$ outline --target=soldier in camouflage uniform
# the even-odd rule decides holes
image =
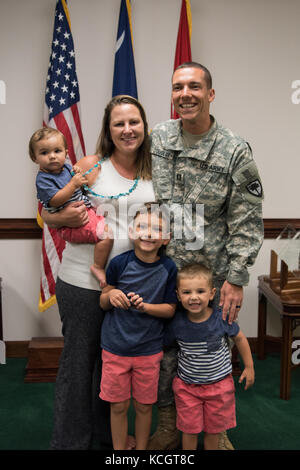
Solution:
[[[175,214],[171,241],[168,246],[167,253],[175,262],[179,268],[185,264],[206,258],[212,267],[215,285],[218,289],[215,301],[222,306],[224,320],[228,313],[230,322],[236,319],[243,300],[243,286],[247,285],[249,278],[248,267],[253,265],[263,240],[262,201],[262,186],[250,147],[242,138],[237,136],[230,130],[218,124],[208,111],[215,96],[209,71],[200,64],[191,63],[179,66],[174,72],[172,82],[172,96],[174,107],[180,118],[159,124],[153,128],[151,149],[153,170],[153,182],[157,200],[178,211],[184,227],[188,226],[189,230],[181,231],[183,236],[174,236],[174,230],[177,226]],[[176,372],[176,353],[173,349],[166,353],[161,366],[158,404],[159,416],[158,429],[149,442],[148,449],[171,449],[178,445],[178,435],[175,430],[175,413],[171,386],[172,380]],[[233,448],[225,433],[225,443],[220,444],[220,448]],[[197,210],[204,205],[204,216],[197,219]]]

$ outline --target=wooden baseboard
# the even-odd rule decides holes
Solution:
[[[6,357],[9,358],[23,358],[28,357],[28,351],[29,341],[5,341],[6,349]]]
[[[59,360],[63,347],[63,337],[45,337],[43,338],[34,338],[30,341],[6,341],[6,358],[28,357],[25,373],[24,382],[55,382],[59,364]],[[268,336],[266,339],[266,353],[280,352],[281,344],[281,338]],[[255,354],[257,350],[257,337],[252,337],[248,339],[252,353]],[[234,375],[239,375],[239,362],[238,357],[235,353],[233,363]]]
[[[5,341],[6,347],[6,358],[17,358],[28,357],[28,352],[30,341]],[[280,352],[280,337],[276,338],[272,337],[267,337],[268,345],[268,352]],[[248,339],[252,353],[254,354],[256,353],[257,337],[249,337]],[[61,349],[63,346],[63,338],[51,338],[39,338],[39,340],[54,341],[57,348],[57,341],[60,340],[61,342]]]
[[[30,341],[6,341],[6,354],[7,358],[27,357],[28,359],[26,367],[24,381],[27,382],[55,382],[59,363],[59,359],[63,348],[63,337],[46,337],[44,338],[34,338]],[[281,339],[279,338],[267,337],[267,352],[280,352]],[[252,337],[248,339],[252,353],[255,354],[257,345],[257,338]],[[235,373],[238,374],[238,362],[235,358]]]

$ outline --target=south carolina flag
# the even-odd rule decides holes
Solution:
[[[121,94],[126,94],[138,98],[136,80],[134,59],[131,20],[131,7],[130,0],[121,0],[116,46],[113,83],[112,97]]]

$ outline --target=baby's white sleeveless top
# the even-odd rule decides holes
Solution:
[[[108,262],[113,257],[134,247],[128,237],[128,226],[137,208],[144,203],[154,201],[155,197],[152,182],[153,181],[140,179],[135,190],[134,190],[127,196],[123,196],[117,199],[112,199],[93,196],[89,193],[93,206],[97,208],[97,213],[104,214],[106,211],[106,223],[113,229],[114,237],[113,248],[109,257]],[[75,286],[95,290],[100,290],[99,283],[91,273],[90,268],[94,261],[94,245],[90,244],[80,244],[66,243],[66,247],[63,253],[63,257],[58,276],[61,280]],[[134,183],[134,181],[121,176],[114,167],[110,159],[106,159],[101,165],[101,170],[95,184],[90,188],[93,192],[103,195],[116,195],[122,193],[127,193]]]

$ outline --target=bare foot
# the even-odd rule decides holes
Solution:
[[[134,450],[136,446],[136,441],[134,436],[132,436],[128,435],[127,438],[127,445],[126,450]]]
[[[98,280],[100,284],[100,287],[103,288],[107,285],[106,280],[105,270],[101,268],[97,267],[94,263],[94,265],[91,265],[90,269],[93,274]]]

